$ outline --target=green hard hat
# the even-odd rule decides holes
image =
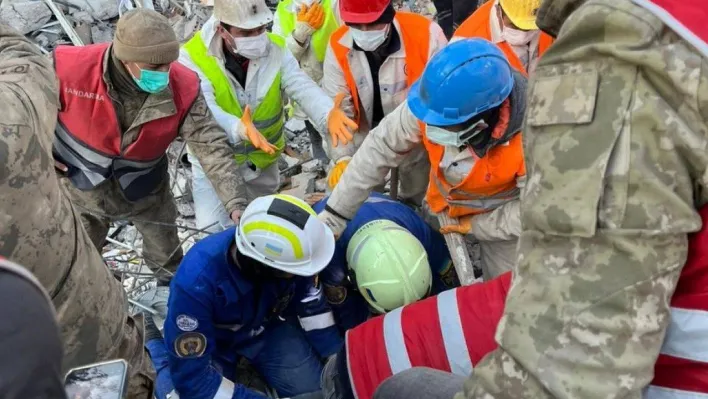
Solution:
[[[353,236],[347,248],[347,264],[354,273],[359,290],[371,307],[381,314],[422,299],[431,291],[432,276],[426,251],[420,241],[408,231],[392,221],[380,219],[370,222],[361,227]]]

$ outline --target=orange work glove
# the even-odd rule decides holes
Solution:
[[[246,106],[242,116],[241,121],[245,127],[245,137],[241,137],[248,141],[256,148],[270,155],[274,154],[278,150],[276,146],[272,145],[256,128],[252,121],[251,115],[250,106]]]
[[[334,102],[334,107],[328,116],[328,128],[332,142],[332,146],[336,148],[340,141],[345,145],[352,141],[353,137],[350,129],[355,131],[358,127],[357,123],[347,117],[345,113],[341,109],[341,104],[345,95],[342,92],[336,95]]]
[[[321,4],[316,3],[307,8],[304,4],[300,9],[297,16],[297,21],[304,23],[308,25],[314,30],[318,30],[323,26],[324,22],[325,14],[324,9]]]
[[[330,172],[328,178],[328,185],[330,190],[334,190],[334,189],[340,180],[346,169],[350,160],[343,160],[337,162]]]
[[[442,226],[440,229],[440,233],[445,234],[458,233],[464,235],[466,235],[470,233],[472,229],[474,215],[470,215],[462,217],[458,220],[459,224]]]

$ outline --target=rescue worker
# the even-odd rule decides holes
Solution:
[[[493,0],[481,5],[456,31],[452,40],[477,37],[488,40],[498,45],[514,68],[526,74],[532,73],[535,69],[541,56],[553,44],[553,37],[539,30],[535,22],[537,13],[542,0]]]
[[[266,397],[235,382],[235,367],[240,357],[245,357],[282,398],[318,390],[323,361],[341,348],[342,341],[318,280],[317,273],[326,267],[333,255],[335,242],[331,231],[318,220],[314,211],[304,201],[283,194],[256,198],[246,209],[238,226],[210,236],[197,243],[187,254],[171,286],[165,330],[165,340],[157,348],[149,341],[148,346],[159,373],[169,372],[176,391],[182,398],[229,398],[238,399]],[[157,394],[162,399],[171,390],[164,384],[157,384],[167,390]]]
[[[484,39],[465,39],[450,44],[432,58],[421,78],[408,92],[408,101],[387,117],[369,136],[353,159],[344,177],[332,194],[320,215],[338,236],[374,187],[384,181],[388,167],[400,165],[409,151],[423,143],[431,163],[430,182],[426,196],[427,209],[434,214],[445,212],[451,217],[459,219],[459,224],[441,227],[442,233],[457,233],[474,236],[480,243],[484,279],[490,279],[512,269],[515,263],[516,242],[520,231],[519,193],[525,179],[525,172],[520,131],[525,108],[526,80],[520,73],[513,70],[499,48]]]
[[[708,204],[708,121],[708,25],[708,10],[703,4],[672,0],[544,0],[538,13],[537,26],[558,39],[544,55],[534,73],[525,123],[525,156],[529,173],[521,208],[523,230],[519,242],[517,274],[507,300],[502,322],[495,336],[500,346],[475,367],[474,376],[465,383],[465,399],[498,396],[533,398],[566,397],[602,398],[615,397],[639,398],[653,376],[653,368],[665,337],[672,338],[675,315],[670,312],[670,300],[689,252],[687,234],[700,230],[702,221],[697,210]],[[705,323],[696,318],[684,331],[696,331],[690,337],[705,337]],[[696,349],[678,357],[705,359],[705,352]],[[705,342],[694,348],[706,348]]]
[[[339,327],[346,331],[365,321],[371,313],[380,314],[460,285],[443,236],[424,221],[412,208],[383,195],[374,193],[369,196],[337,241],[334,254],[330,263],[320,274],[326,297],[332,308]],[[327,197],[312,206],[317,213],[325,209]]]
[[[301,69],[281,36],[266,32],[266,28],[274,19],[264,0],[216,0],[213,15],[199,32],[184,45],[180,53],[180,62],[197,73],[209,108],[225,131],[235,152],[235,163],[246,181],[245,188],[249,200],[276,192],[280,184],[280,175],[277,161],[285,146],[285,136],[283,130],[285,119],[283,92],[301,106],[320,132],[328,132],[346,142],[352,137],[348,129],[356,129],[356,124],[344,115],[333,102]],[[197,224],[200,228],[211,226],[208,231],[219,231],[233,224],[219,198],[212,182],[205,179],[199,161],[192,156],[193,186]],[[263,141],[264,147],[253,141],[251,137]]]
[[[54,169],[51,149],[59,106],[58,88],[51,62],[40,52],[38,47],[4,23],[0,23],[0,103],[3,107],[0,120],[0,255],[20,263],[33,274],[49,294],[57,311],[64,353],[62,368],[64,373],[71,368],[110,359],[124,358],[130,365],[128,398],[133,399],[150,398],[154,371],[143,346],[142,319],[129,316],[123,287],[113,277],[82,227],[80,218],[60,184]]]
[[[329,399],[350,398],[367,399],[373,397],[387,399],[417,397],[429,399],[452,399],[453,395],[461,390],[466,377],[470,375],[484,357],[497,347],[494,337],[504,309],[504,304],[511,287],[512,275],[508,272],[494,280],[450,290],[431,298],[415,303],[368,321],[347,333],[345,345],[325,366],[322,383],[324,397]],[[643,399],[698,398],[708,394],[708,361],[703,350],[708,344],[708,207],[704,207],[700,212],[704,225],[701,231],[691,237],[687,262],[682,272],[676,291],[671,300],[671,321],[654,369],[654,378],[650,386],[643,391]],[[428,369],[455,374],[446,376]],[[423,369],[408,370],[412,367],[427,367]],[[499,397],[511,397],[501,392]]]
[[[232,161],[233,152],[223,132],[212,116],[201,93],[197,76],[178,63],[179,43],[167,19],[156,11],[140,9],[125,13],[119,20],[112,44],[98,44],[79,47],[59,46],[54,55],[56,72],[59,79],[61,103],[53,149],[63,186],[80,213],[84,226],[97,249],[101,249],[112,220],[131,219],[143,238],[143,254],[158,280],[158,285],[168,285],[182,257],[182,251],[174,222],[177,214],[169,183],[168,162],[165,152],[172,142],[180,135],[204,164],[232,218],[236,219],[245,205],[242,176]],[[98,135],[96,128],[107,133]]]
[[[286,46],[290,50],[304,72],[314,81],[319,84],[323,76],[323,64],[330,36],[341,24],[338,9],[338,0],[285,0],[278,3],[273,24],[273,32],[286,38]],[[310,140],[313,159],[319,159],[326,163],[329,161],[323,147],[323,141],[321,135],[296,103],[292,117],[305,121],[306,127]]]
[[[394,111],[406,98],[406,94],[411,86],[421,75],[430,57],[446,45],[447,41],[440,27],[435,23],[420,15],[395,11],[391,0],[339,0],[339,8],[342,20],[346,23],[332,35],[324,64],[323,88],[332,96],[342,92],[346,93],[343,104],[344,111],[358,123],[359,129],[352,143],[330,142],[328,148],[329,157],[333,161],[328,180],[329,188],[334,189],[351,158],[361,145],[370,130],[378,126],[385,116]],[[409,154],[399,170],[399,194],[400,198],[420,205],[428,183],[429,164],[423,145],[411,147]],[[377,191],[384,191],[382,184]]]

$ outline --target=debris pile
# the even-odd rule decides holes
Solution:
[[[65,44],[84,45],[95,43],[110,42],[114,36],[116,22],[122,13],[134,8],[144,8],[153,9],[168,17],[180,41],[186,41],[204,24],[211,14],[211,7],[203,5],[198,0],[5,0],[0,3],[0,20],[18,30],[38,45],[46,53],[51,52],[56,46]]]

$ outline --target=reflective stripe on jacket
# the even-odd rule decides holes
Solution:
[[[489,23],[491,14],[494,10],[495,1],[488,1],[477,9],[473,14],[464,21],[455,32],[454,37],[472,38],[477,37],[492,41],[491,27]],[[525,74],[526,70],[521,61],[512,48],[507,42],[503,41],[496,44],[505,54],[512,67]],[[541,57],[544,52],[551,46],[554,41],[552,37],[541,31],[538,47],[538,57]]]
[[[103,58],[110,44],[97,44],[82,47],[60,46],[55,51],[55,66],[60,85],[60,97],[62,108],[59,113],[53,150],[57,159],[69,166],[69,179],[80,190],[90,190],[112,176],[117,179],[127,200],[136,201],[153,192],[164,179],[164,170],[166,163],[165,151],[179,133],[179,128],[199,93],[199,81],[195,74],[179,64],[173,64],[170,69],[170,88],[173,92],[176,110],[173,115],[148,122],[142,126],[136,141],[125,148],[121,148],[122,132],[106,84],[103,79]]]
[[[373,319],[347,332],[346,337],[346,350],[350,380],[356,399],[370,399],[376,389],[386,378],[412,367],[427,367],[466,376],[471,373],[474,365],[495,348],[494,333],[503,312],[505,298],[511,282],[511,272],[484,284],[476,284],[447,291],[434,297],[409,305]]]
[[[284,120],[284,106],[281,91],[281,81],[282,75],[279,71],[274,76],[267,93],[262,102],[257,106],[252,115],[255,126],[271,144],[275,145],[278,149],[275,154],[271,155],[256,149],[249,142],[243,141],[234,147],[236,161],[240,164],[249,161],[261,169],[265,169],[278,159],[285,145],[285,140],[283,132]],[[202,39],[202,35],[198,33],[183,46],[194,64],[201,70],[204,75],[213,85],[217,104],[225,111],[240,118],[243,114],[243,110],[229,82],[229,78],[214,57],[208,55],[208,49]],[[286,43],[282,37],[269,33],[268,36],[273,44],[273,48],[283,49]],[[282,59],[282,53],[274,54],[268,61]]]
[[[321,4],[325,13],[325,18],[322,27],[313,33],[310,41],[310,45],[313,49],[320,63],[324,61],[325,56],[330,37],[340,26],[334,12],[332,0],[323,0]],[[280,27],[279,33],[284,36],[288,36],[294,31],[296,24],[296,13],[291,11],[293,0],[284,0],[279,3],[276,11]]]
[[[459,288],[396,310],[367,322],[346,333],[346,347],[350,382],[357,399],[368,399],[382,382],[391,375],[412,367],[428,367],[466,376],[473,372],[473,367],[485,356],[497,347],[494,337],[511,283],[511,272],[491,281]],[[644,399],[681,399],[704,398],[708,395],[708,206],[700,210],[704,225],[701,231],[691,236],[688,257],[671,302],[671,319],[655,369],[654,381],[644,391]]]

